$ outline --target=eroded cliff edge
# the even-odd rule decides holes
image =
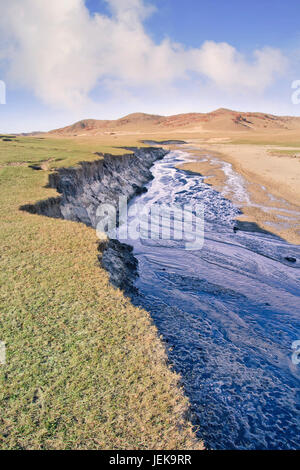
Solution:
[[[80,222],[96,229],[97,223],[96,211],[100,204],[107,203],[117,206],[119,197],[124,195],[128,200],[138,194],[143,186],[153,178],[150,169],[155,161],[164,157],[169,152],[161,148],[126,148],[134,153],[118,156],[107,154],[98,154],[104,158],[90,162],[81,162],[77,168],[62,168],[49,175],[49,187],[56,189],[60,196],[56,198],[50,198],[31,205],[25,205],[19,208],[34,214],[38,214],[50,217],[59,218]],[[133,256],[131,247],[123,244],[116,240],[109,240],[104,244],[99,244],[102,254],[99,258],[103,267],[110,273],[110,279],[113,285],[122,289],[127,292],[133,288],[133,283],[137,273],[137,262]]]

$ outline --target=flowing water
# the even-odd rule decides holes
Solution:
[[[210,449],[294,449],[300,447],[300,394],[299,389],[300,367],[292,362],[292,343],[300,338],[300,261],[300,247],[291,245],[277,237],[266,233],[238,231],[234,232],[233,228],[239,209],[203,181],[202,176],[174,168],[190,159],[189,155],[181,151],[172,151],[162,160],[155,163],[152,171],[154,178],[148,185],[148,192],[137,197],[139,203],[149,207],[156,203],[183,205],[203,202],[205,214],[205,238],[202,250],[187,251],[183,242],[171,240],[126,240],[133,248],[139,263],[139,276],[135,284],[139,292],[132,297],[133,302],[149,311],[166,343],[170,361],[176,371],[181,374],[185,392],[190,400],[195,423],[199,428],[199,435]],[[229,187],[245,198],[243,182],[227,165]],[[297,262],[287,261],[284,257],[295,257]]]

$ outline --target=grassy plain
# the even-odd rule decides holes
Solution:
[[[0,449],[199,449],[203,446],[196,438],[188,417],[188,402],[181,389],[179,378],[168,366],[165,348],[147,312],[134,307],[124,295],[109,284],[108,275],[98,264],[97,238],[95,232],[82,224],[35,215],[20,211],[19,206],[57,195],[55,191],[46,187],[49,171],[62,166],[75,166],[79,161],[99,158],[93,152],[125,153],[110,139],[90,139],[19,137],[10,141],[0,140],[0,184],[1,242],[1,297],[0,340],[6,343],[7,365],[0,365]],[[132,137],[119,139],[117,144],[128,145],[136,143]],[[34,170],[31,165],[43,167],[41,171]]]

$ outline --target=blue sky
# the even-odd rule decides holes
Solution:
[[[299,21],[300,6],[297,0],[284,1],[280,0],[256,0],[249,2],[243,2],[239,0],[154,0],[150,2],[157,8],[156,13],[146,21],[146,29],[158,42],[166,36],[187,45],[197,47],[206,40],[213,40],[219,42],[225,41],[244,51],[250,51],[254,48],[268,45],[276,47],[288,47],[293,46],[293,41],[298,40],[300,36]],[[86,2],[91,12],[109,12],[104,1],[92,0]]]
[[[49,129],[62,126],[84,118],[117,118],[131,112],[141,111],[158,114],[171,114],[183,112],[206,112],[219,107],[228,107],[232,109],[271,112],[277,114],[300,115],[300,105],[293,105],[291,99],[291,82],[300,78],[300,30],[299,26],[300,2],[295,0],[264,0],[248,2],[233,0],[147,0],[54,0],[46,3],[39,0],[1,0],[0,37],[0,79],[7,83],[6,104],[0,104],[0,132],[16,132]]]

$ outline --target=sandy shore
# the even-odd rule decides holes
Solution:
[[[277,234],[291,243],[300,244],[300,148],[264,145],[198,142],[197,140],[193,140],[186,146],[192,157],[193,161],[182,166],[183,169],[198,172],[207,177],[206,181],[224,194],[240,207],[243,213],[239,220],[255,222],[263,229]],[[235,185],[233,184],[234,172],[236,176]]]

